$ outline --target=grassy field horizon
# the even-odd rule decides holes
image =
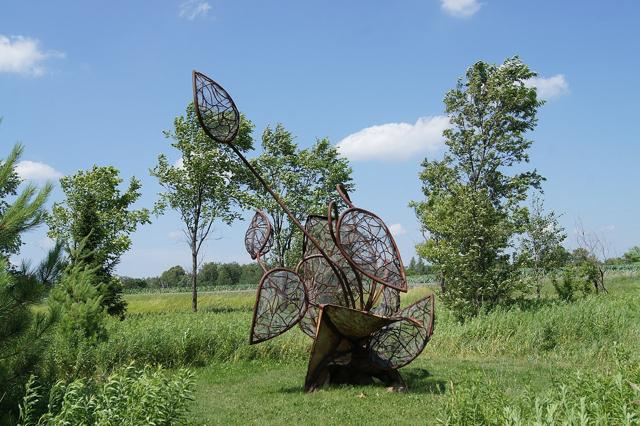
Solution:
[[[251,291],[200,294],[199,313],[190,312],[190,294],[128,294],[129,316],[123,321],[113,321],[110,326],[110,339],[98,351],[104,369],[130,361],[162,364],[171,367],[190,366],[196,374],[196,391],[192,409],[194,424],[434,424],[529,424],[539,418],[541,424],[552,424],[570,419],[588,419],[591,424],[611,424],[625,418],[631,425],[640,421],[640,393],[632,385],[640,381],[640,276],[617,276],[609,279],[609,293],[584,297],[572,303],[561,302],[548,287],[542,301],[504,307],[459,324],[441,302],[436,304],[437,326],[432,340],[419,358],[401,371],[409,386],[408,393],[391,393],[381,386],[343,386],[326,388],[311,394],[303,393],[303,383],[311,340],[296,328],[270,341],[252,347],[247,344],[255,293]],[[406,304],[432,291],[431,287],[421,286],[410,290],[401,301]]]

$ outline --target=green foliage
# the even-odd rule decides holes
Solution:
[[[640,263],[640,246],[635,246],[631,248],[623,255],[623,258],[626,263]]]
[[[551,279],[552,284],[559,298],[567,302],[574,302],[579,292],[583,295],[591,293],[592,289],[590,283],[584,275],[584,269],[573,266],[571,266],[564,268],[560,281],[555,274],[552,274]]]
[[[121,257],[131,246],[130,234],[136,231],[138,225],[150,223],[148,210],[143,208],[138,210],[130,209],[140,196],[141,182],[133,176],[123,194],[119,188],[123,181],[115,167],[109,166],[100,167],[94,165],[89,171],[80,170],[71,176],[66,176],[60,179],[61,187],[65,195],[65,201],[54,203],[51,216],[47,221],[50,229],[49,237],[66,241],[75,250],[84,239],[84,250],[91,253],[88,263],[102,267],[107,273],[111,273]]]
[[[566,234],[559,222],[559,218],[553,211],[545,213],[542,197],[536,196],[533,200],[524,228],[524,233],[521,238],[518,259],[519,264],[530,269],[529,277],[536,292],[537,297],[540,298],[544,278],[555,269],[566,263],[566,250],[561,244],[566,238]]]
[[[161,214],[169,208],[179,213],[184,226],[184,232],[191,251],[192,271],[193,310],[197,311],[197,286],[200,251],[204,242],[209,236],[215,221],[220,219],[223,223],[230,224],[241,217],[236,208],[237,204],[242,204],[243,198],[240,187],[244,170],[229,146],[216,143],[209,138],[200,127],[193,104],[188,104],[185,116],[175,117],[173,132],[165,131],[165,137],[173,139],[171,146],[178,150],[181,156],[178,163],[172,165],[164,154],[158,155],[158,163],[150,172],[164,189],[155,205],[155,214]],[[251,135],[253,124],[242,115],[238,135],[234,141],[234,146],[241,151],[246,151],[252,148],[253,141]]]
[[[22,396],[23,388],[29,376],[36,368],[48,343],[46,334],[57,318],[56,311],[40,312],[34,313],[32,309],[33,305],[39,302],[43,296],[44,288],[40,282],[32,276],[9,273],[5,259],[0,258],[0,412],[9,415],[16,408],[17,402]],[[0,423],[2,423],[4,415],[0,415]]]
[[[233,262],[229,263],[219,264],[218,270],[217,285],[224,286],[239,284],[242,273],[242,268],[237,262]]]
[[[63,377],[67,379],[93,375],[95,371],[95,349],[98,344],[107,340],[108,336],[106,327],[108,315],[102,303],[102,298],[96,268],[81,264],[77,264],[69,267],[65,272],[59,284],[51,291],[48,301],[49,306],[60,313],[60,319],[46,363],[48,377]]]
[[[214,287],[231,287],[241,285],[256,286],[262,275],[262,269],[256,263],[242,264],[235,262],[228,263],[206,262],[201,267],[198,273],[198,278],[199,288],[205,285],[205,289],[214,290]],[[159,277],[150,277],[142,279],[137,279],[125,277],[120,279],[130,292],[135,292],[136,289],[147,289],[150,291],[157,289],[166,289],[174,291],[181,291],[188,285],[191,277],[181,266],[176,265],[163,272]]]
[[[433,268],[429,265],[425,263],[421,257],[418,257],[417,261],[413,256],[410,260],[409,265],[405,268],[407,276],[427,275],[431,273]]]
[[[132,291],[144,289],[148,289],[148,283],[145,279],[141,278],[123,277],[119,277],[122,284],[123,290],[128,291]]]
[[[128,187],[123,194],[119,188],[123,181],[116,168],[110,166],[102,167],[94,166],[89,171],[79,171],[74,175],[61,178],[60,183],[65,196],[64,202],[53,203],[52,214],[46,219],[50,229],[49,236],[67,242],[70,251],[77,251],[82,244],[83,257],[79,259],[70,258],[72,262],[79,262],[92,268],[97,268],[95,274],[99,276],[97,282],[101,283],[100,291],[103,304],[111,315],[123,317],[126,307],[121,297],[122,288],[120,281],[113,276],[113,271],[122,256],[131,246],[130,234],[134,232],[139,225],[150,223],[148,210],[144,208],[137,210],[130,208],[140,197],[141,182],[133,176]]]
[[[160,287],[173,287],[184,286],[188,285],[189,277],[183,267],[176,265],[163,272],[160,277]]]
[[[22,425],[112,425],[116,426],[149,424],[160,425],[187,424],[188,403],[193,399],[193,374],[187,370],[181,369],[171,375],[160,368],[147,367],[140,369],[130,365],[109,375],[103,383],[95,384],[85,379],[77,379],[67,384],[61,381],[55,384],[49,394],[47,412],[37,418],[37,405],[42,397],[40,387],[36,385],[34,380],[30,380],[27,394],[20,408]]]
[[[242,284],[256,285],[257,286],[263,275],[263,270],[257,263],[251,264],[241,265],[242,271],[239,279],[239,283]]]
[[[509,252],[512,247],[513,237],[522,231],[528,211],[520,205],[531,188],[539,188],[543,179],[536,171],[521,171],[510,174],[516,166],[529,160],[527,151],[533,142],[524,136],[535,128],[537,108],[543,103],[536,98],[536,90],[526,85],[527,80],[536,75],[516,57],[507,60],[500,66],[479,61],[468,69],[464,78],[459,79],[456,87],[445,95],[444,104],[452,125],[444,134],[447,151],[441,161],[424,160],[421,176],[425,201],[411,203],[424,229],[431,237],[417,247],[418,254],[434,265],[446,283],[443,298],[461,319],[477,314],[483,307],[490,308],[509,298],[517,287],[518,282]]]
[[[18,252],[21,242],[21,234],[42,224],[45,213],[44,205],[52,188],[49,184],[38,190],[35,186],[28,184],[17,194],[17,188],[19,181],[15,172],[15,166],[23,150],[22,145],[16,145],[6,160],[0,162],[0,422],[9,421],[5,416],[10,416],[22,394],[24,385],[29,375],[34,371],[47,343],[45,334],[56,319],[55,312],[32,312],[32,306],[41,300],[45,288],[31,271],[9,271],[7,256]],[[6,198],[16,195],[11,201]]]
[[[551,390],[541,395],[530,392],[518,400],[493,383],[479,382],[461,389],[451,389],[451,397],[446,399],[437,423],[448,425],[489,424],[502,425],[528,425],[532,424],[544,426],[562,424],[573,425],[602,424],[630,425],[640,423],[640,405],[636,403],[640,397],[640,368],[624,368],[606,375],[580,372],[567,375],[556,381]]]
[[[21,180],[15,170],[15,167],[21,156],[23,151],[23,146],[17,143],[5,160],[0,160],[0,217],[4,216],[6,211],[10,205],[6,197],[17,195],[17,190]],[[7,258],[12,254],[17,254],[21,245],[20,232],[12,232],[0,238],[0,256]]]
[[[198,273],[198,278],[199,282],[205,285],[214,285],[217,283],[218,275],[218,265],[214,262],[207,262],[202,265]]]
[[[301,150],[294,141],[294,136],[279,123],[275,128],[267,127],[262,134],[262,152],[252,163],[276,193],[280,195],[295,217],[304,223],[308,214],[326,214],[328,200],[340,201],[336,191],[336,185],[342,183],[349,192],[354,189],[351,175],[352,171],[347,159],[341,156],[328,139],[318,139],[312,147]],[[270,263],[279,266],[295,266],[299,260],[301,251],[301,234],[271,196],[255,180],[249,180],[252,193],[248,202],[257,209],[265,211],[270,217],[273,225],[274,243],[267,257]]]

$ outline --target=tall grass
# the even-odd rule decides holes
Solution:
[[[201,366],[211,362],[228,362],[257,359],[284,362],[304,359],[312,341],[297,328],[285,335],[259,345],[248,345],[251,312],[229,312],[227,313],[179,313],[140,315],[121,321],[112,321],[109,328],[109,340],[98,346],[96,360],[103,368],[107,369],[133,361],[141,363],[160,364],[168,367],[187,366]]]
[[[425,356],[526,358],[541,359],[552,358],[564,363],[598,367],[598,363],[609,365],[622,358],[640,360],[640,296],[620,291],[608,295],[592,296],[570,304],[552,300],[535,301],[498,309],[460,324],[444,306],[437,304],[435,333],[425,352]],[[189,313],[188,295],[155,295],[152,299],[134,301],[128,296],[129,306],[139,313],[145,306],[150,313],[131,314],[123,321],[111,320],[108,325],[109,340],[98,345],[93,354],[87,354],[97,366],[105,370],[134,361],[141,363],[161,364],[170,367],[206,365],[211,362],[228,362],[252,360],[265,360],[277,362],[302,361],[307,359],[311,341],[296,328],[272,340],[251,347],[248,342],[254,294],[237,293],[224,295],[212,295],[208,302],[200,304],[205,312]],[[424,287],[411,290],[402,303],[411,303],[432,290]],[[637,282],[625,285],[638,287]],[[135,295],[141,298],[151,296]]]

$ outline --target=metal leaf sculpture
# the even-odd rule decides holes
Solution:
[[[245,246],[247,251],[253,260],[259,259],[269,251],[273,242],[273,237],[272,228],[268,218],[263,212],[257,211],[255,214],[245,235]]]
[[[250,343],[255,344],[278,336],[298,323],[304,314],[307,306],[304,286],[296,272],[283,268],[276,268],[264,273],[258,288],[258,294],[254,311]]]
[[[354,206],[345,188],[337,185],[337,193],[347,207],[341,214],[335,202],[328,203],[327,215],[309,215],[303,226],[282,199],[237,148],[234,143],[240,124],[240,115],[231,97],[219,84],[203,74],[193,71],[194,102],[198,119],[206,134],[214,140],[228,145],[303,234],[302,259],[294,270],[282,268],[268,269],[262,260],[273,244],[272,227],[267,216],[260,211],[255,214],[245,235],[245,246],[251,258],[258,261],[265,272],[258,287],[249,342],[254,344],[276,337],[298,324],[305,333],[314,339],[304,389],[311,391],[329,383],[371,383],[376,379],[394,388],[403,389],[407,386],[397,370],[408,364],[420,354],[430,339],[434,328],[434,295],[429,296],[401,310],[400,293],[408,290],[404,267],[394,238],[382,220],[371,212]]]

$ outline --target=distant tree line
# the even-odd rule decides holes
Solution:
[[[236,262],[227,263],[207,262],[200,267],[197,278],[199,285],[208,287],[215,286],[256,285],[258,284],[262,275],[262,270],[258,264],[240,264]],[[191,274],[180,265],[176,265],[163,272],[158,276],[142,278],[120,277],[124,289],[130,290],[137,289],[176,288],[187,288],[191,286],[192,280]]]

